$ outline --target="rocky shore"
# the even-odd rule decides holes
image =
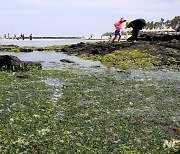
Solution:
[[[150,63],[154,66],[174,66],[179,67],[180,63],[180,41],[176,40],[171,40],[173,41],[164,41],[166,42],[160,41],[148,41],[128,42],[124,42],[116,43],[118,42],[113,43],[109,42],[101,42],[93,44],[83,43],[81,43],[63,48],[61,51],[62,52],[69,54],[76,54],[84,58],[91,59],[99,60],[104,63],[108,62],[111,66],[119,67],[121,62],[122,63],[129,63],[131,59],[131,62],[134,67],[135,66],[136,60],[141,60],[136,62],[143,65],[142,60],[144,60]],[[124,57],[123,56],[125,57],[121,59],[120,57]]]
[[[65,53],[69,55],[74,55],[78,56],[82,58],[101,61],[104,64],[110,66],[122,68],[141,67],[168,67],[179,68],[180,62],[180,40],[175,39],[170,41],[146,41],[140,40],[136,42],[129,42],[125,41],[119,42],[104,41],[93,43],[83,43],[83,42],[76,44],[60,46],[40,47],[21,47],[14,45],[0,45],[0,51],[17,52],[22,52],[45,51],[52,51],[61,52]],[[23,61],[23,65],[18,66],[25,66]],[[38,67],[41,65],[37,63]],[[7,61],[6,64],[10,64]]]

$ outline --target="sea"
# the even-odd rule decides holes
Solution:
[[[0,45],[12,45],[23,46],[27,46],[44,47],[48,46],[63,45],[76,44],[82,42],[96,42],[101,41],[103,40],[98,40],[82,39],[38,39],[28,40],[30,39],[21,40],[5,39],[0,39]]]

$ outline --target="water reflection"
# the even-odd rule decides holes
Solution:
[[[43,69],[52,69],[54,66],[57,70],[57,67],[62,68],[74,65],[79,65],[81,67],[87,67],[98,66],[102,66],[100,62],[99,61],[85,60],[81,58],[75,56],[71,56],[60,52],[51,51],[45,52],[39,51],[35,51],[33,52],[25,53],[21,52],[17,53],[9,52],[0,52],[0,55],[10,55],[17,56],[20,60],[25,61],[41,61],[43,66]],[[70,64],[59,61],[62,59],[67,59],[74,62],[76,64]]]

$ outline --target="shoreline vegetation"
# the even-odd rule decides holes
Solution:
[[[179,70],[180,62],[180,40],[172,40],[170,41],[148,41],[126,42],[116,42],[112,43],[107,41],[92,43],[81,43],[69,45],[42,47],[21,47],[14,45],[0,45],[0,51],[5,52],[25,52],[42,51],[46,52],[51,51],[61,52],[86,59],[97,60],[107,67],[106,71],[99,72],[82,69],[74,70],[74,68],[59,70],[40,70],[34,69],[27,71],[0,71],[0,152],[1,153],[103,153],[111,153],[115,154],[124,153],[163,153],[167,154],[180,152],[180,141],[179,134],[180,130],[179,111],[179,94],[180,74]],[[113,72],[108,70],[112,68],[118,68]],[[95,70],[99,68],[91,68]],[[69,65],[76,65],[73,63]]]

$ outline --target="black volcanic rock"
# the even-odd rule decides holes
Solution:
[[[28,70],[33,67],[34,68],[36,68],[41,69],[42,67],[41,63],[37,62],[26,61],[22,61],[18,58],[16,56],[8,55],[1,55],[0,58],[0,69],[3,70],[8,70],[17,71],[24,70]]]

